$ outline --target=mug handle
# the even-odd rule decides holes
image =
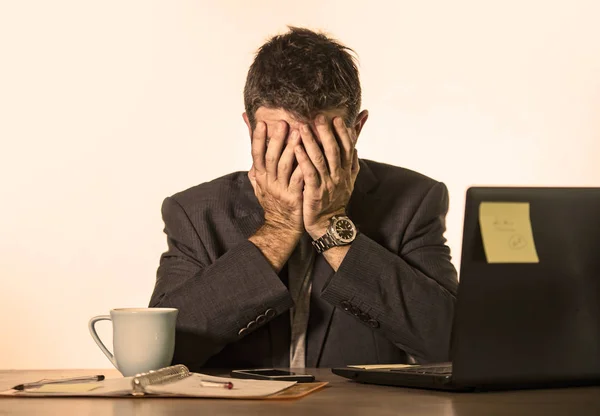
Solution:
[[[89,330],[92,337],[98,346],[106,356],[110,360],[114,367],[118,369],[116,361],[113,354],[109,351],[100,339],[95,329],[95,324],[99,321],[105,320],[112,321],[110,315],[99,315],[91,318],[88,324]]]

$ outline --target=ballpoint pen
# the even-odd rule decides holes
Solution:
[[[54,384],[86,382],[101,381],[105,379],[105,375],[96,375],[94,376],[89,376],[69,378],[52,380],[42,380],[38,382],[20,384],[11,388],[14,390],[18,390],[20,391],[34,388],[41,387],[48,384]]]

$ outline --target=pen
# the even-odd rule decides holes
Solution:
[[[89,376],[70,378],[42,381],[31,383],[27,383],[18,385],[13,387],[12,389],[21,391],[23,390],[40,387],[49,384],[73,383],[82,382],[86,382],[101,381],[105,379],[105,375],[96,375],[94,376]]]
[[[233,389],[233,383],[231,382],[218,381],[204,380],[200,380],[202,384],[203,387],[222,387],[226,389]]]

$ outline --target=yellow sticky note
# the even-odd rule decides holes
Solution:
[[[44,393],[74,393],[87,392],[95,389],[100,387],[102,383],[56,383],[52,384],[47,384],[42,386],[35,390],[29,392]]]
[[[530,203],[486,202],[481,202],[479,209],[479,219],[484,249],[488,263],[539,263],[533,235],[530,217]]]

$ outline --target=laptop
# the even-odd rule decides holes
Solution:
[[[450,356],[451,362],[394,368],[358,368],[351,366],[331,369],[333,373],[360,382],[385,385],[459,391],[555,387],[600,384],[600,188],[512,188],[474,187],[467,190],[466,199],[460,278],[454,317]],[[533,243],[539,263],[489,263],[480,225],[480,206],[489,206],[496,202],[528,204]]]

